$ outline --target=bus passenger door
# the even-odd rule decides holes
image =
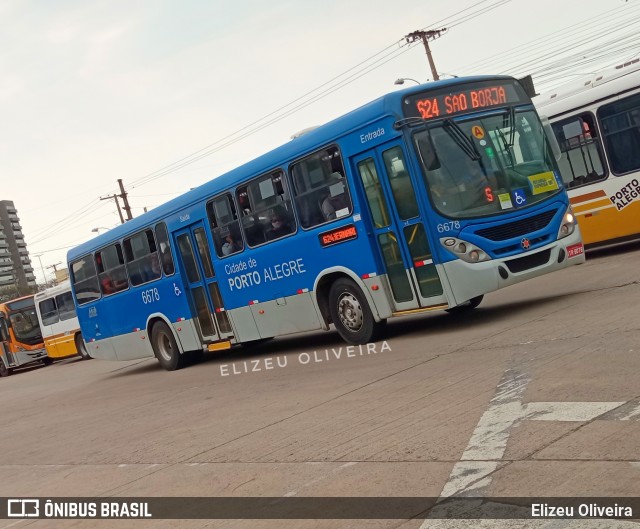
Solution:
[[[224,304],[220,292],[212,261],[205,229],[202,222],[198,222],[180,231],[175,234],[176,244],[185,275],[185,283],[188,287],[191,306],[195,311],[202,338],[206,341],[212,342],[233,337],[233,332],[229,319],[224,309]]]
[[[402,147],[399,142],[392,142],[358,156],[354,160],[355,167],[363,186],[373,227],[373,235],[386,269],[387,278],[392,292],[395,311],[402,311],[434,306],[440,307],[447,303],[438,271],[432,259],[431,244],[425,226],[424,214],[420,209],[414,186],[410,176]]]

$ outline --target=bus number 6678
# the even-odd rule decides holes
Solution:
[[[143,290],[141,294],[142,296],[142,300],[144,304],[148,304],[157,301],[161,300],[160,299],[159,293],[157,288],[153,288],[151,289]]]

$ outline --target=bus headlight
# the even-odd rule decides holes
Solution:
[[[557,239],[561,239],[570,235],[575,231],[575,227],[577,222],[573,213],[570,206],[565,213],[561,224],[558,232]]]
[[[453,237],[448,237],[440,239],[441,244],[448,250],[464,261],[470,263],[474,263],[491,260],[490,256],[480,248],[473,244]]]

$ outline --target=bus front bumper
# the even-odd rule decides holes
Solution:
[[[477,263],[468,263],[458,259],[444,265],[445,272],[450,283],[454,298],[452,306],[461,304],[475,297],[530,279],[585,262],[584,248],[579,229],[576,228],[573,234],[542,247],[514,256]]]

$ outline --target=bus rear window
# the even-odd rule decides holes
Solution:
[[[71,270],[72,280],[77,301],[79,305],[82,305],[100,298],[101,294],[95,264],[92,255],[87,255],[76,261],[71,264]]]

